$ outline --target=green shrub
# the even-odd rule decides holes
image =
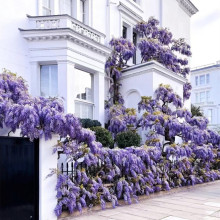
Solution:
[[[94,127],[101,126],[101,124],[98,120],[84,119],[80,119],[80,121],[82,125],[83,128],[89,128]]]
[[[139,135],[134,131],[125,131],[127,132],[122,132],[118,134],[117,133],[116,139],[116,143],[117,143],[119,148],[124,148],[132,146],[139,146],[141,142],[141,138],[140,135]]]
[[[90,128],[91,130],[95,132],[96,138],[97,141],[101,143],[102,143],[103,147],[107,147],[112,148],[114,147],[114,142],[111,134],[108,130],[104,128],[99,126],[100,127],[94,127]]]

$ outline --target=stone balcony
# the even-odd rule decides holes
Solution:
[[[102,33],[79,21],[68,15],[61,15],[41,16],[33,16],[27,15],[27,16],[29,20],[29,29],[34,30],[40,30],[69,29],[93,40],[99,43],[105,44],[104,43],[105,35]]]
[[[27,15],[28,20],[28,24],[27,28],[19,28],[22,35],[28,42],[32,42],[53,41],[62,40],[74,42],[74,44],[78,45],[105,56],[109,56],[110,52],[110,48],[105,45],[105,34],[104,34],[81,22],[68,15],[61,15],[39,16],[33,16]]]

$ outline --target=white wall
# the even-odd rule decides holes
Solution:
[[[162,26],[165,27],[169,28],[170,30],[173,34],[175,38],[185,38],[189,44],[190,42],[190,18],[188,14],[181,8],[177,0],[162,0]]]
[[[56,193],[57,193],[55,189],[56,188],[57,180],[57,176],[56,174],[50,177],[46,178],[47,176],[51,171],[50,169],[57,169],[57,154],[52,154],[53,146],[57,144],[58,136],[54,135],[52,139],[47,141],[43,140],[45,139],[40,139],[39,146],[39,220],[56,220],[57,218],[54,212],[54,210],[57,204]]]
[[[0,38],[0,71],[3,68],[9,69],[13,72],[17,73],[22,76],[29,81],[29,73],[30,71],[29,66],[28,47],[26,42],[21,35],[18,28],[28,28],[28,20],[26,14],[36,15],[37,11],[37,0],[18,0],[20,1],[12,0],[8,0],[6,1],[1,1],[0,14],[0,27],[1,31]]]

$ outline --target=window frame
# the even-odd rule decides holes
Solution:
[[[91,89],[92,101],[84,99],[78,98],[77,97],[77,93],[76,93],[74,98],[75,108],[75,114],[76,112],[76,103],[78,104],[82,103],[80,104],[91,106],[92,108],[92,118],[90,119],[94,119],[95,106],[94,101],[95,103],[94,97],[95,99],[94,94],[94,74],[89,71],[87,71],[82,68],[74,68],[77,70],[87,73],[91,75],[91,87],[92,87]],[[81,115],[81,112],[80,113]]]
[[[206,84],[209,84],[210,82],[210,74],[208,74],[210,73],[206,74]],[[207,76],[208,76],[208,77],[207,78]],[[208,80],[207,81],[207,79],[208,79]]]
[[[199,96],[200,103],[204,103],[206,100],[206,92],[205,91],[201,91],[199,94],[201,95],[199,95],[200,97]],[[203,96],[204,100],[202,100],[202,98],[201,94],[204,94],[204,98]]]
[[[199,77],[197,76],[195,76],[195,85],[198,86],[199,84]]]
[[[206,93],[206,101],[207,103],[210,102],[210,90],[207,90]]]
[[[136,44],[138,44],[139,36],[137,32],[135,30],[135,24],[130,22],[127,20],[122,16],[122,20],[120,30],[121,28],[121,37],[123,37],[124,39],[124,28],[126,28],[126,37],[125,39],[129,40],[130,42],[134,43],[134,41],[133,36],[135,32],[136,34]],[[139,58],[138,55],[138,50],[136,50],[136,53],[134,57],[132,58],[134,59],[129,60],[128,63],[129,65],[133,65],[137,64],[137,58]]]
[[[195,86],[202,86],[210,84],[210,74],[208,73],[206,74],[200,74],[195,76]],[[205,77],[203,78],[204,82],[203,80],[201,84],[201,81],[202,77]]]
[[[70,14],[66,12],[62,13],[61,10],[61,1],[63,0],[59,0],[59,4],[58,2],[59,6],[59,14],[67,14],[71,16],[73,16],[73,0],[69,0],[70,2]]]
[[[91,102],[88,102],[88,101],[76,98],[74,102],[75,104],[75,115],[76,113],[76,104],[77,104],[81,105],[79,104],[86,105],[92,107],[92,115],[91,113],[92,117],[93,118],[89,118],[93,120],[94,118],[94,114],[95,110],[94,112],[95,108],[95,104]],[[85,118],[81,117],[81,109],[80,111],[80,115],[78,115],[76,116],[83,119]],[[90,117],[85,117],[88,118]]]
[[[199,93],[195,93],[195,102],[198,103],[199,103],[200,99],[200,94]]]
[[[48,0],[49,6],[50,7],[45,6],[44,4],[44,0],[42,0],[42,14],[43,16],[47,16],[52,15],[52,0]],[[51,12],[48,14],[44,14],[44,10],[49,11]]]
[[[210,124],[212,124],[213,116],[213,109],[208,109],[207,112],[207,119],[208,119]],[[209,114],[210,113],[212,114]]]
[[[199,84],[201,85],[205,85],[206,83],[206,81],[205,74],[201,75],[199,77]],[[205,81],[200,80],[203,79]],[[201,82],[202,82],[202,83],[201,84]]]
[[[79,4],[80,10],[80,16],[79,17],[81,22],[85,24],[87,23],[87,17],[86,17],[88,13],[87,10],[88,6],[87,8],[88,1],[86,0],[79,0],[79,2],[80,6]]]
[[[138,39],[138,35],[137,30],[136,32],[134,28],[133,27],[132,36],[132,41],[137,48]],[[137,64],[137,49],[135,53],[134,52],[133,60],[133,64]],[[136,39],[134,39],[134,35],[136,35]]]
[[[39,90],[40,88],[39,94],[40,92],[40,96],[45,97],[57,97],[59,96],[58,85],[58,64],[40,64],[40,86]],[[56,66],[56,71],[57,77],[56,82],[57,80],[56,85],[57,83],[56,94],[55,96],[51,96],[50,92],[51,93],[52,80],[51,82],[52,77],[50,76],[54,73],[52,73],[50,67],[49,70],[49,94],[43,95],[42,92],[42,86],[41,88],[42,82],[41,83],[42,77],[42,68],[43,66],[47,66],[51,67],[52,66]]]

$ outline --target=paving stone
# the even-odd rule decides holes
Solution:
[[[204,205],[216,207],[220,208],[220,203],[214,202],[207,202],[205,203],[204,204]]]
[[[74,217],[67,220],[111,220],[111,218],[107,218],[102,216],[94,215],[84,215],[86,216],[82,216],[75,218]]]
[[[120,213],[120,215],[117,215],[111,216],[111,219],[116,220],[153,220],[147,216],[143,217],[138,216],[126,213]],[[87,220],[91,220],[89,219],[91,218],[87,219]]]
[[[207,216],[202,219],[204,220],[220,220],[220,218],[209,216]]]
[[[119,207],[115,210],[116,209],[107,210],[103,210],[99,212],[97,212],[98,215],[106,217],[111,217],[109,216],[120,214],[120,212]]]
[[[138,206],[136,206],[132,207],[140,210],[142,210],[151,211],[161,213],[169,214],[173,212],[174,210],[175,209],[166,208],[162,206],[152,205],[148,205],[142,204]]]
[[[168,217],[167,217],[161,220],[186,220],[188,219],[176,217],[174,216],[170,216]]]
[[[213,217],[215,217],[220,218],[220,210],[216,212],[211,215]]]
[[[160,213],[147,210],[148,211],[142,210],[131,208],[126,208],[121,211],[124,213],[134,215],[135,217],[137,216],[141,217],[145,217],[156,220],[159,220],[168,216],[170,215],[168,214]]]
[[[201,220],[204,216],[205,215],[201,215],[187,212],[183,211],[175,211],[171,213],[171,216],[180,217],[178,218],[183,218],[191,220]]]

